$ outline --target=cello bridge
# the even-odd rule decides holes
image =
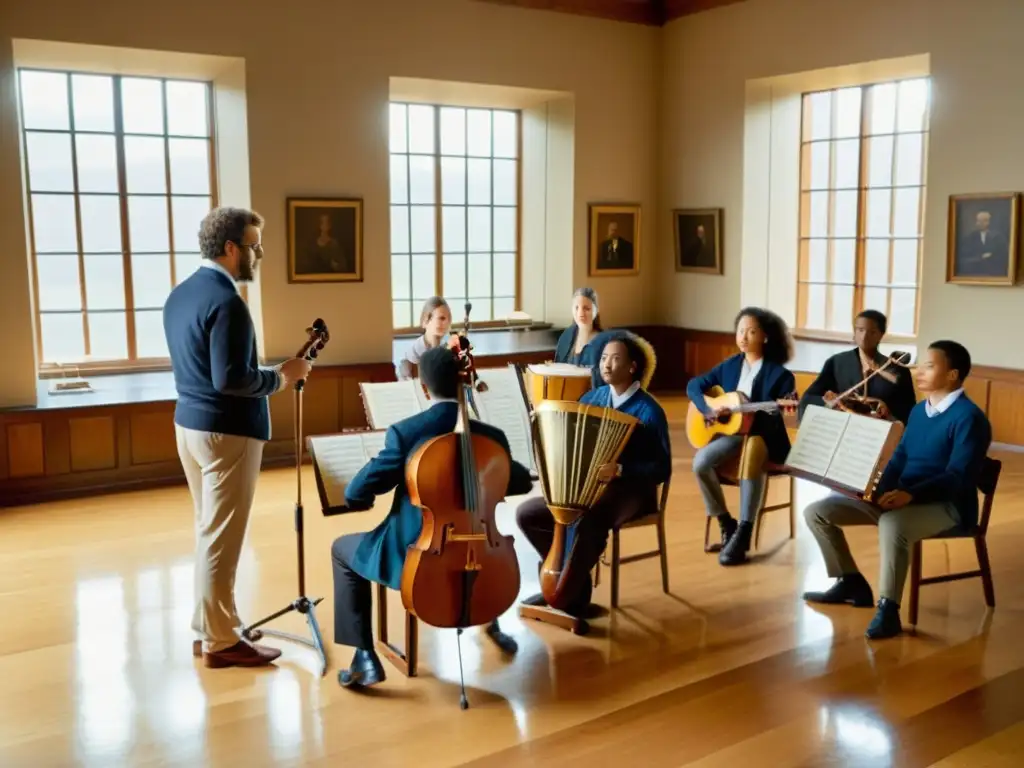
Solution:
[[[447,537],[447,541],[452,542],[463,542],[482,541],[486,541],[486,534],[462,534],[450,533]]]

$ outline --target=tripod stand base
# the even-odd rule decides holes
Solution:
[[[321,662],[320,671],[320,676],[325,677],[328,664],[327,650],[325,646],[315,612],[315,608],[324,598],[313,599],[303,596],[298,598],[286,607],[242,629],[242,637],[249,641],[259,634],[269,637],[275,637],[305,645],[317,651]],[[269,629],[258,629],[268,623],[291,612],[297,612],[305,615],[308,627],[310,631],[311,639],[290,633]]]

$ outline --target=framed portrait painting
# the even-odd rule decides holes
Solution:
[[[323,199],[289,198],[287,202],[288,242],[288,279],[290,283],[359,282],[363,280],[362,199]]]
[[[675,247],[675,268],[677,272],[693,272],[719,275],[723,274],[722,248],[722,209],[689,209],[673,211],[673,223]]]
[[[951,196],[949,200],[947,256],[947,282],[952,283],[980,285],[1014,285],[1017,280],[1020,197],[1018,193],[984,193]]]
[[[589,208],[588,274],[592,276],[619,276],[639,274],[641,246],[641,210],[639,205],[591,204]]]

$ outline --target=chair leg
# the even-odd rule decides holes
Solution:
[[[922,556],[923,548],[921,542],[916,542],[913,546],[911,552],[910,583],[910,587],[908,611],[908,620],[910,625],[916,626],[918,619],[919,597],[920,586],[922,567]]]
[[[596,588],[600,583],[601,566],[601,562],[600,557],[595,566],[594,573],[594,587]]]
[[[711,516],[705,515],[704,547],[704,552],[709,552],[710,531],[711,527]]]
[[[790,476],[789,481],[789,537],[791,540],[795,538],[795,522],[796,504],[795,487],[796,481],[794,477]]]
[[[764,518],[763,510],[759,510],[757,514],[754,530],[754,535],[753,548],[755,551],[759,549],[759,543],[761,535]]]
[[[669,594],[669,584],[668,569],[666,536],[664,518],[662,518],[657,525],[657,532],[659,553],[661,569],[663,592]]]
[[[619,588],[620,545],[620,537],[618,529],[612,532],[612,559],[610,567],[611,573],[611,605],[613,609],[618,608]]]
[[[989,608],[995,608],[994,586],[987,548],[987,540],[983,537],[975,537],[975,543],[986,603]]]

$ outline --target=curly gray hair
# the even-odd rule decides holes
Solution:
[[[199,245],[203,259],[214,259],[224,255],[227,242],[240,243],[244,235],[245,228],[250,225],[261,229],[265,223],[263,217],[256,212],[247,209],[230,207],[219,207],[210,211],[202,221],[199,232]]]

